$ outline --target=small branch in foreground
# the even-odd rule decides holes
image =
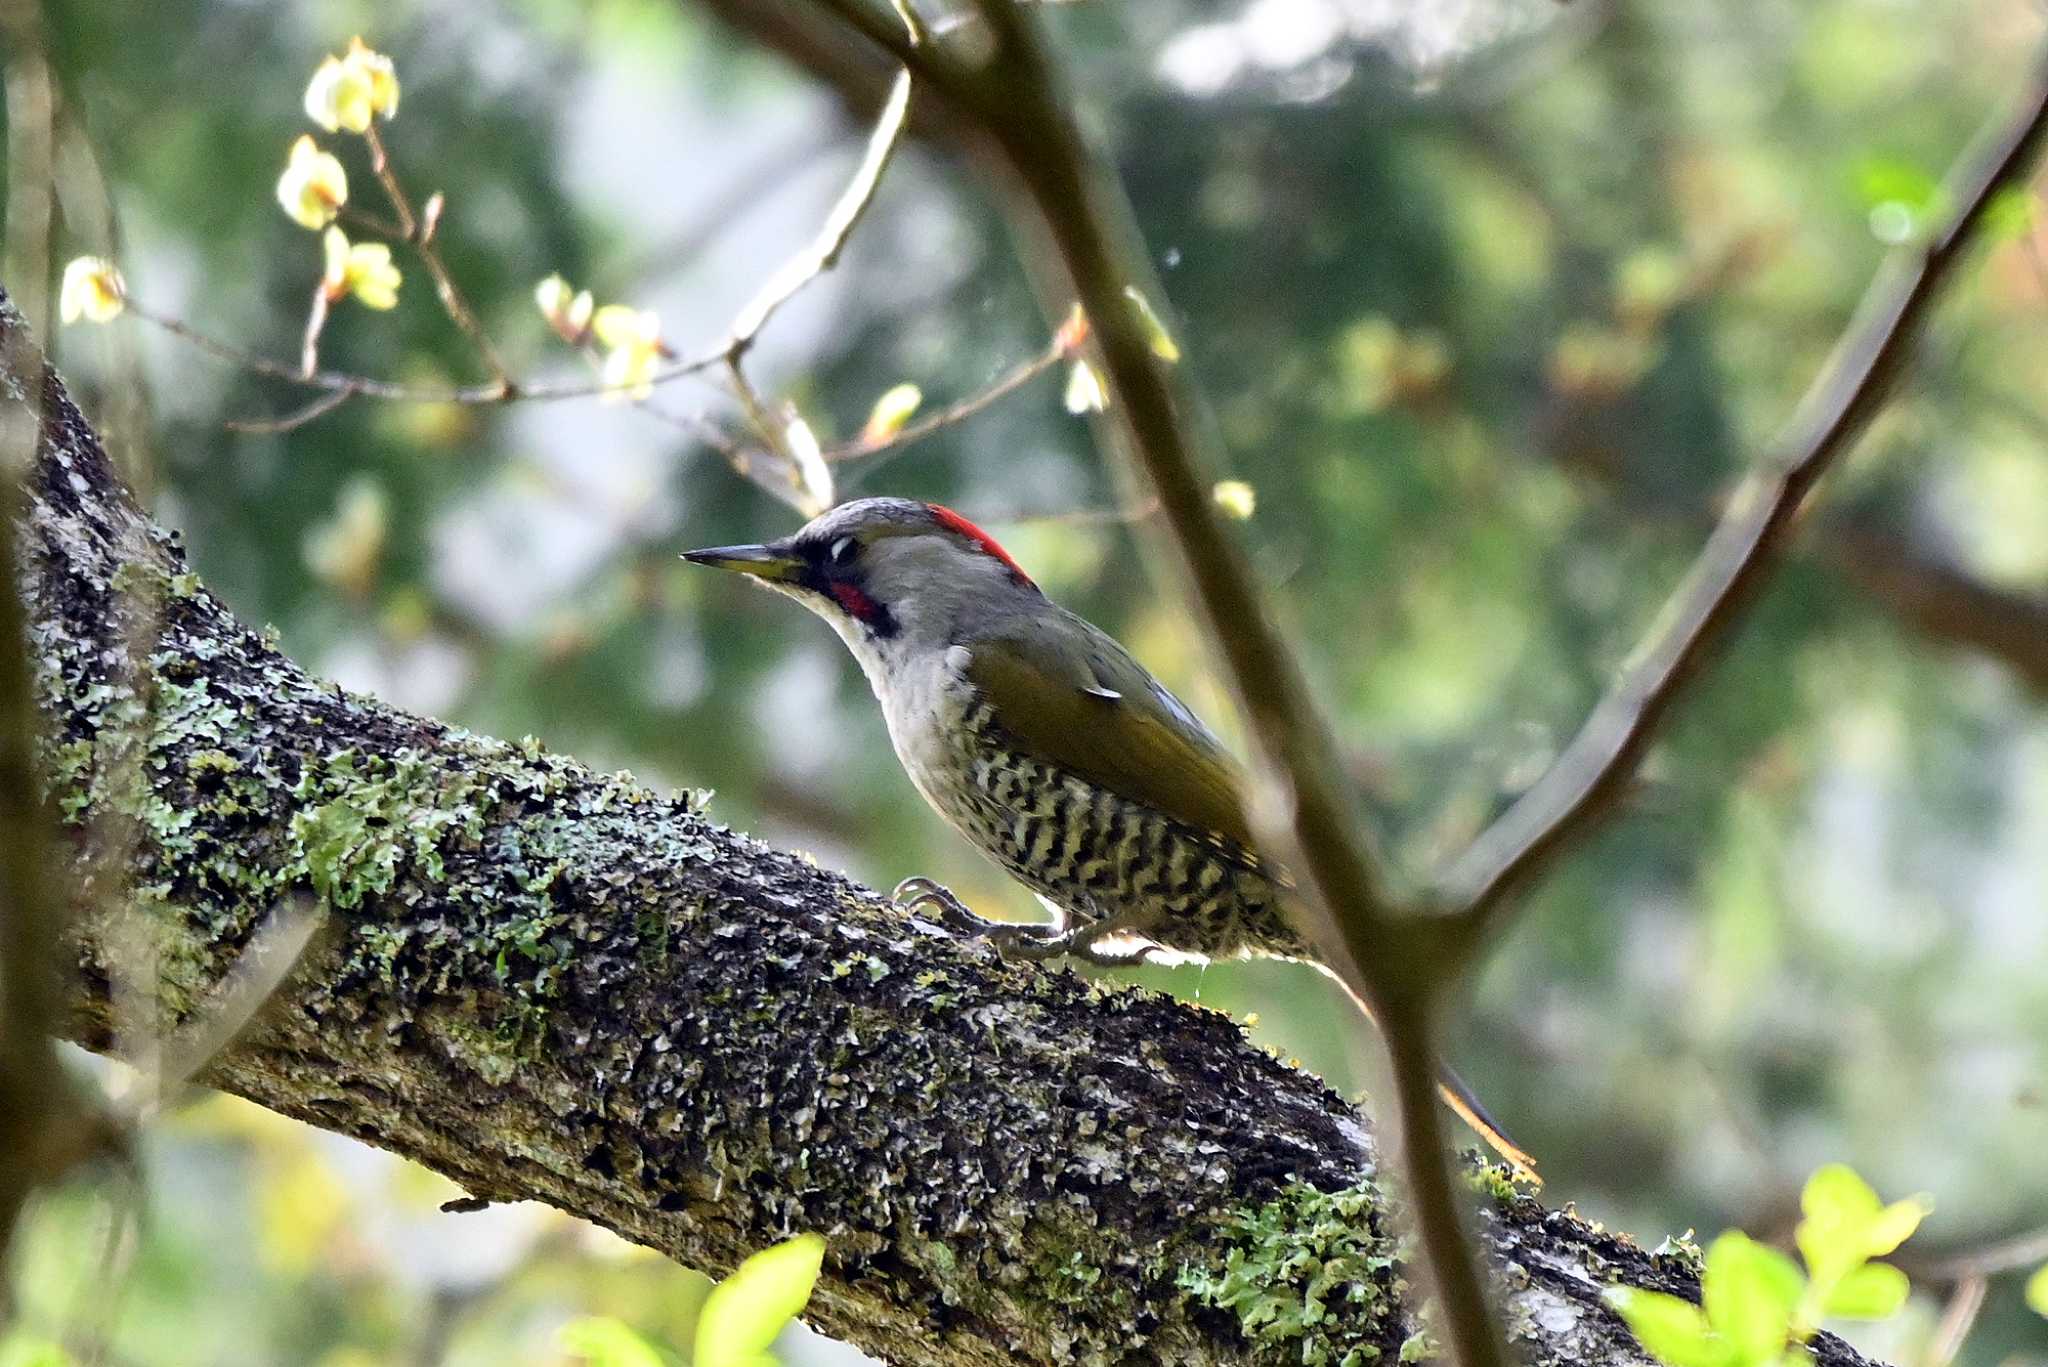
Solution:
[[[2048,137],[2048,55],[2037,62],[2017,111],[1994,122],[1950,178],[1950,202],[1960,206],[1918,256],[1898,256],[1873,285],[1827,365],[1809,390],[1776,447],[1737,491],[1685,580],[1668,601],[1651,634],[1565,751],[1539,781],[1460,856],[1439,884],[1440,903],[1451,910],[1461,957],[1468,960],[1505,916],[1514,895],[1543,866],[1585,837],[1605,815],[1674,702],[1710,650],[1733,626],[1788,542],[1795,516],[1830,463],[1860,436],[1887,398],[1944,287],[1950,283],[1999,191],[2023,181]]]
[[[188,342],[208,354],[249,371],[306,388],[344,396],[406,403],[484,405],[517,401],[545,401],[597,397],[618,390],[602,380],[519,383],[508,391],[495,384],[467,386],[440,386],[405,384],[351,373],[322,370],[306,375],[297,367],[209,335],[177,319],[150,311],[129,297],[125,311]],[[726,357],[722,349],[690,356],[661,368],[645,380],[648,385],[659,385],[723,365]]]
[[[1295,871],[1305,895],[1297,916],[1310,941],[1354,995],[1377,1010],[1388,1048],[1430,1058],[1430,1009],[1456,977],[1428,960],[1428,947],[1391,901],[1331,756],[1337,752],[1284,638],[1268,617],[1245,560],[1212,513],[1210,489],[1197,470],[1219,467],[1195,403],[1157,348],[1160,326],[1143,301],[1162,298],[1118,185],[1084,141],[1030,16],[1001,0],[978,0],[975,8],[991,40],[984,60],[969,71],[939,52],[906,43],[857,0],[824,0],[830,9],[876,39],[983,128],[1031,197],[1094,331],[1129,454],[1151,485],[1207,641],[1228,670],[1258,761],[1253,820],[1262,844]],[[1506,1355],[1468,1244],[1432,1114],[1401,1147],[1425,1276],[1443,1308],[1442,1328],[1450,1359],[1462,1367],[1501,1367]]]
[[[353,395],[347,391],[334,391],[320,395],[301,408],[275,418],[239,419],[226,420],[223,425],[227,430],[248,434],[275,434],[288,432],[316,420],[346,403]]]
[[[1920,1360],[1919,1367],[1950,1367],[1975,1324],[1982,1307],[1988,1288],[1987,1280],[1979,1274],[1961,1280],[1951,1292],[1935,1330]]]
[[[330,313],[330,298],[323,284],[314,287],[303,337],[301,351],[300,374],[310,376],[318,370],[319,341]]]
[[[910,71],[899,72],[872,133],[862,161],[853,178],[834,205],[813,242],[776,271],[734,319],[725,349],[729,361],[743,356],[772,315],[811,282],[835,265],[851,236],[872,203],[884,172],[900,145],[909,112],[912,87]]]
[[[1946,1251],[1933,1252],[1917,1249],[1903,1250],[1892,1259],[1916,1281],[1954,1283],[1975,1276],[1993,1276],[2035,1266],[2048,1260],[2048,1226],[2015,1235],[1984,1240]]]
[[[910,423],[883,439],[876,441],[861,440],[833,447],[824,452],[824,459],[831,463],[864,459],[913,444],[941,430],[970,418],[1027,384],[1068,357],[1070,350],[1057,336],[1047,350],[1015,367],[978,393]]]
[[[390,164],[389,154],[374,119],[363,130],[371,155],[372,168],[399,219],[400,236],[414,247],[434,281],[437,294],[446,311],[473,344],[503,397],[512,397],[517,389],[505,364],[474,311],[453,278],[440,254],[435,237],[445,200],[438,192],[429,198],[423,214],[416,213]]]

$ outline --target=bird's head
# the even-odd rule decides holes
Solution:
[[[763,544],[719,547],[685,553],[685,560],[745,574],[767,587],[795,598],[832,625],[872,676],[908,651],[946,647],[994,623],[1044,603],[1039,589],[992,537],[949,508],[906,499],[877,497],[855,500],[826,511],[789,537]]]

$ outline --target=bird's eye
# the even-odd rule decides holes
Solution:
[[[833,565],[842,567],[852,563],[859,551],[859,544],[855,537],[847,536],[834,541],[828,551],[830,561]]]

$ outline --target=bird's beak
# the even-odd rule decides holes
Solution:
[[[761,545],[735,545],[684,552],[681,558],[689,562],[737,572],[768,581],[785,581],[795,578],[802,568],[802,562],[785,549],[773,544]]]

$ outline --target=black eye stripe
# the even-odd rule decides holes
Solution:
[[[863,548],[858,539],[850,535],[844,535],[829,540],[807,539],[797,544],[797,549],[804,559],[820,569],[846,569],[858,561]]]

